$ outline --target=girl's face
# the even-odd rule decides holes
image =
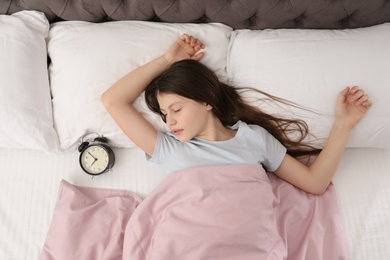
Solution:
[[[194,137],[199,137],[206,136],[213,118],[212,111],[212,106],[192,100],[176,94],[159,93],[157,97],[161,112],[166,116],[166,123],[179,140],[182,142],[188,141]]]

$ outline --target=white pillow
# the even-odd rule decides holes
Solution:
[[[49,24],[43,13],[32,11],[23,11],[9,15],[0,15],[0,76],[1,80],[0,89],[0,147],[9,148],[24,148],[56,152],[58,148],[58,142],[57,135],[53,127],[51,100],[47,68],[47,57],[46,40],[49,30]]]
[[[82,135],[91,132],[96,132],[105,136],[109,139],[112,146],[119,147],[133,147],[134,145],[123,133],[108,114],[100,100],[101,94],[124,75],[165,52],[172,43],[183,33],[191,34],[203,41],[206,47],[204,51],[206,55],[201,61],[214,70],[221,80],[226,80],[226,59],[228,46],[232,29],[222,24],[170,24],[135,21],[124,21],[101,23],[100,24],[76,21],[53,23],[48,40],[48,50],[52,63],[49,68],[52,92],[55,127],[59,135],[60,147],[64,150],[74,149],[78,144]],[[160,130],[167,130],[160,117],[149,111],[142,97],[137,99],[135,106],[154,125]]]
[[[390,148],[390,78],[389,74],[390,62],[390,23],[365,28],[341,30],[315,30],[293,29],[265,30],[261,31],[239,30],[233,33],[229,51],[227,69],[229,81],[232,85],[251,86],[319,111],[323,115],[315,115],[308,113],[302,113],[298,116],[306,120],[314,133],[319,139],[316,144],[323,145],[327,138],[333,123],[337,96],[346,86],[352,86],[356,85],[363,88],[370,96],[374,104],[368,113],[355,128],[347,147],[367,147]],[[284,113],[283,108],[265,107],[269,112],[278,113]]]

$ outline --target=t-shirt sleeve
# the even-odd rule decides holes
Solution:
[[[278,140],[267,131],[263,128],[264,142],[264,150],[265,148],[264,162],[263,164],[267,171],[272,172],[276,170],[281,164],[286,154],[287,150]]]
[[[153,162],[157,164],[162,165],[166,162],[167,158],[170,158],[174,151],[177,146],[177,141],[171,136],[167,133],[158,132],[158,134],[155,147],[152,156],[145,154],[148,161]]]

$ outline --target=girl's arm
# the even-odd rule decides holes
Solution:
[[[152,156],[157,138],[157,130],[134,108],[132,104],[140,94],[141,94],[154,78],[158,76],[172,64],[177,61],[185,59],[192,59],[199,60],[203,57],[203,53],[197,52],[205,47],[200,41],[183,33],[172,45],[165,54],[157,58],[129,73],[122,78],[107,90],[101,97],[101,99],[108,112],[125,134],[139,147],[147,154]]]
[[[372,104],[367,94],[356,86],[351,88],[345,88],[339,95],[336,112],[336,119],[327,142],[325,146],[314,162],[310,166],[306,166],[291,156],[286,155],[280,166],[274,173],[281,178],[305,191],[316,194],[323,194],[326,190],[333,177],[340,162],[351,132],[354,127],[366,113]]]

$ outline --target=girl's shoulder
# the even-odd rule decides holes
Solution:
[[[247,124],[246,122],[239,120],[239,121],[230,127],[233,130],[238,130],[241,132],[245,133],[249,133],[253,132],[254,133],[258,133],[263,134],[268,132],[262,127],[258,125],[254,124]]]
[[[267,144],[276,143],[280,143],[277,139],[264,128],[261,126],[254,124],[246,124],[248,123],[242,121],[238,121],[234,126],[237,127],[237,138],[242,142],[248,143],[249,146],[254,147],[262,146]]]

